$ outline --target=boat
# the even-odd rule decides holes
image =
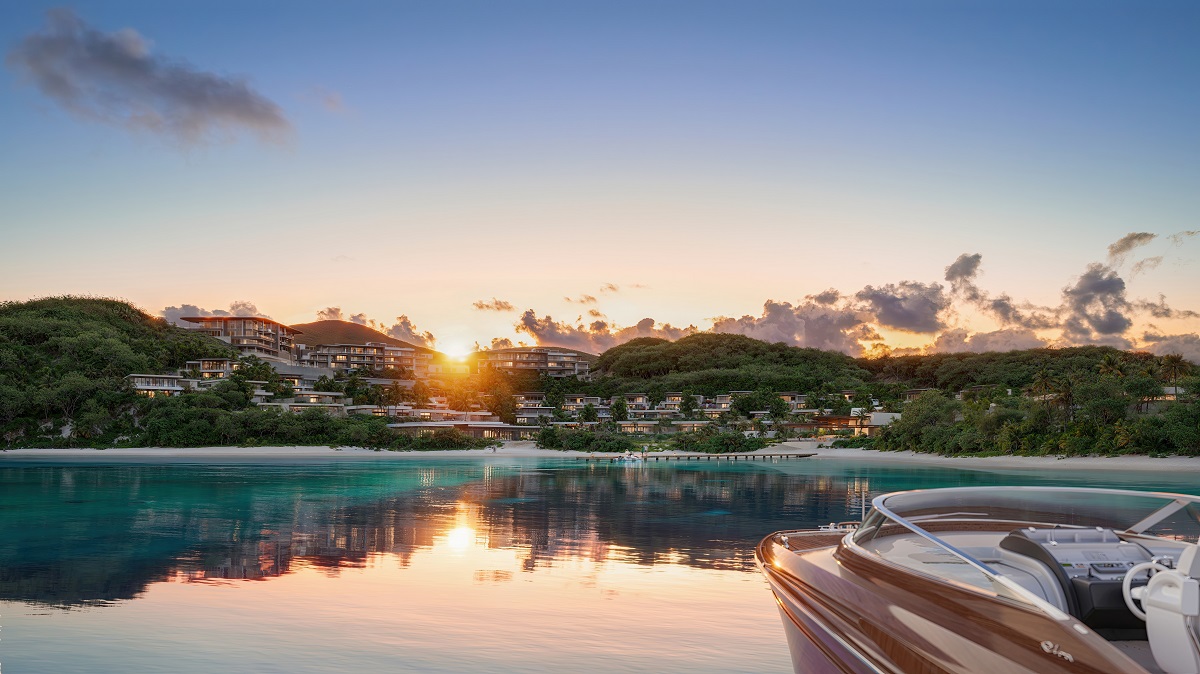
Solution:
[[[1200,547],[1200,496],[1107,489],[1046,487],[974,487],[906,491],[877,496],[862,523],[852,531],[821,529],[775,532],[756,547],[756,560],[775,595],[796,674],[1007,674],[1110,673],[1133,674],[1197,674],[1200,670]]]

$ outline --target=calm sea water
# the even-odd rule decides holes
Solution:
[[[791,672],[788,654],[774,600],[753,565],[753,545],[770,531],[858,518],[865,499],[894,490],[944,486],[1015,484],[1113,486],[1197,493],[1194,475],[1146,473],[985,472],[923,467],[881,467],[829,460],[651,465],[642,467],[492,457],[468,459],[220,465],[94,465],[0,462],[0,672],[319,672],[346,671],[441,672]]]

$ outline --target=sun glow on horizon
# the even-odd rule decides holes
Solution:
[[[467,356],[471,353],[472,349],[464,344],[456,343],[452,343],[441,347],[439,350],[447,356],[460,362],[465,360]]]

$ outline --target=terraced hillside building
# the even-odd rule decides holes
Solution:
[[[590,364],[582,354],[569,350],[550,347],[518,347],[477,353],[477,367],[481,371],[486,368],[513,373],[520,372],[534,372],[552,377],[565,377],[576,376],[582,378],[587,377],[590,371]]]
[[[253,355],[265,360],[288,363],[295,362],[295,335],[300,334],[298,330],[264,317],[206,316],[200,317],[184,317],[180,320],[196,325],[184,327],[222,340],[234,347],[243,355]]]
[[[379,342],[370,342],[363,344],[336,344],[302,345],[297,359],[299,364],[310,367],[330,368],[336,370],[367,369],[373,370],[396,369],[405,369],[412,373],[415,378],[423,379],[428,376],[432,358],[431,354],[420,352],[411,347],[401,347]]]

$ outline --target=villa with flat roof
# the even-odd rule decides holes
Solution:
[[[135,392],[146,397],[176,396],[182,394],[185,390],[182,376],[174,375],[132,374],[125,377]]]

